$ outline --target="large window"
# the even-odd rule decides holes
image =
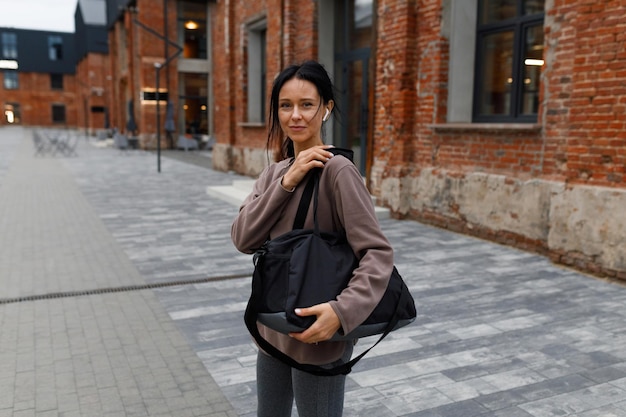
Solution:
[[[59,36],[48,36],[48,42],[49,60],[53,61],[63,60],[63,39]]]
[[[5,32],[1,35],[2,49],[2,58],[7,59],[17,59],[18,55],[17,50],[17,36],[15,33]]]
[[[474,121],[492,122],[520,121],[525,122],[536,121],[539,104],[539,87],[541,71],[543,64],[543,36],[544,0],[479,0],[478,5],[476,63],[474,105]]]
[[[52,104],[51,111],[52,109],[52,122],[55,123],[65,123],[66,121],[66,109],[65,105],[61,104]]]
[[[206,2],[189,0],[180,1],[179,18],[179,40],[183,47],[183,51],[182,55],[184,58],[199,59],[207,59],[207,6]]]
[[[247,54],[247,121],[250,123],[261,123],[265,122],[266,82],[266,43],[267,21],[264,19],[248,25]]]
[[[16,71],[11,70],[8,70],[4,71],[4,88],[8,90],[18,89],[19,87],[19,83],[18,72]]]

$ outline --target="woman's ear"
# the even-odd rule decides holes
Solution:
[[[333,100],[329,100],[325,105],[326,109],[325,110],[325,114],[323,118],[324,123],[329,117],[334,107],[334,102]]]

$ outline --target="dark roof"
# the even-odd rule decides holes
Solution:
[[[134,4],[135,6],[136,0],[106,0],[107,22],[107,27],[111,28],[120,17],[123,16],[125,8]]]
[[[58,73],[70,74],[74,74],[77,62],[76,58],[75,33],[8,28],[0,28],[0,33],[15,33],[17,37],[17,50],[18,72],[25,72]],[[50,52],[51,46],[50,41],[61,40],[58,50],[58,59],[52,60]]]
[[[76,51],[77,59],[80,60],[88,54],[93,52],[107,54],[108,52],[108,41],[106,23],[106,0],[79,0],[76,9],[75,15]]]
[[[106,6],[106,0],[78,0],[77,11],[80,9],[85,24],[95,26],[106,26],[107,21]]]

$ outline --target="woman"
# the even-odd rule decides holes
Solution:
[[[253,253],[268,239],[272,239],[291,230],[306,181],[302,181],[311,169],[320,168],[318,219],[320,230],[333,231],[345,230],[348,241],[360,260],[347,288],[334,300],[314,306],[303,306],[295,311],[298,316],[316,316],[316,321],[304,332],[285,335],[258,324],[261,335],[280,350],[300,363],[330,366],[349,361],[354,343],[327,341],[339,330],[348,333],[364,321],[383,296],[393,267],[393,250],[380,229],[370,195],[359,172],[351,161],[341,156],[334,156],[322,139],[323,123],[327,121],[335,105],[332,82],[323,66],[313,60],[299,65],[293,65],[282,71],[274,81],[270,101],[270,127],[268,135],[268,150],[281,146],[280,160],[268,166],[255,182],[252,193],[245,199],[232,226],[231,235],[237,249],[245,253]],[[293,369],[261,351],[258,355],[257,363],[258,417],[290,417],[294,396],[300,417],[340,417],[343,411],[345,375],[330,377],[313,375]],[[308,211],[304,228],[313,228],[312,210]]]

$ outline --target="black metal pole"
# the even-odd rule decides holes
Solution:
[[[156,121],[157,127],[156,125],[157,133],[157,170],[159,174],[161,171],[161,149],[160,126],[160,99],[159,94],[160,80],[159,78],[160,74],[161,64],[155,62],[156,76]]]
[[[164,63],[155,63],[156,73],[156,96],[157,104],[156,102],[157,120],[156,118],[157,126],[157,138],[158,172],[161,172],[160,153],[160,125],[159,84],[159,72],[162,67],[167,67],[171,61],[179,55],[184,50],[179,45],[164,37],[157,32],[145,25],[135,18],[133,19],[136,24],[145,30],[175,47],[176,51],[172,56],[167,57]]]

